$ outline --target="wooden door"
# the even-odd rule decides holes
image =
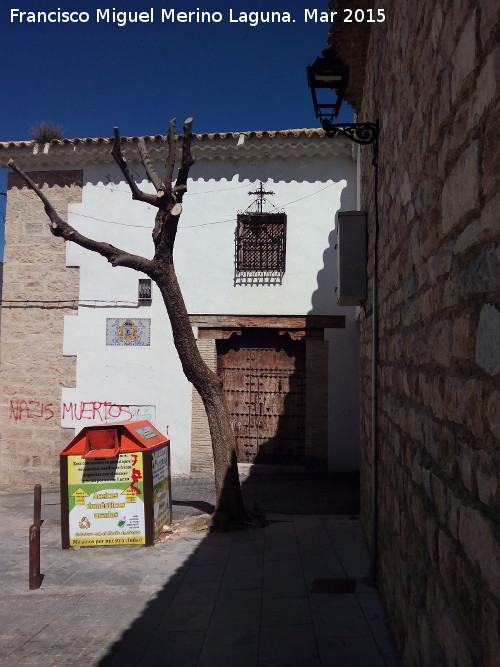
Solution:
[[[223,381],[237,443],[238,462],[299,465],[304,464],[305,408],[305,342],[291,340],[287,334],[281,335],[274,331],[251,330],[239,336],[235,334],[227,341],[218,341],[218,371]]]

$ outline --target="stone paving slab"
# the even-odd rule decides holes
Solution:
[[[279,483],[262,493],[271,478],[248,485],[245,502],[264,503],[269,523],[264,527],[218,534],[192,533],[151,548],[113,547],[60,550],[59,490],[43,490],[41,567],[44,577],[40,590],[28,591],[28,532],[32,510],[32,494],[0,494],[1,524],[0,570],[3,584],[0,611],[0,665],[106,666],[151,665],[206,667],[284,665],[334,665],[342,667],[394,667],[398,665],[378,591],[366,583],[368,560],[356,514],[325,514],[332,497],[328,489],[317,490],[329,483],[328,478],[308,484],[316,490],[311,504],[320,514],[306,514],[308,491],[303,479],[294,498],[280,496],[284,487],[293,487],[293,480]],[[205,512],[214,501],[212,478],[197,476],[172,480],[175,518]],[[312,593],[314,581],[327,578],[342,578],[356,577],[356,589],[352,594]],[[301,505],[302,514],[278,512]],[[352,503],[349,490],[340,503]]]

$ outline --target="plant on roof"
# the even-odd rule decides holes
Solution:
[[[40,121],[31,126],[29,130],[31,136],[37,144],[45,144],[55,140],[59,140],[63,138],[64,129],[59,125],[51,121]]]

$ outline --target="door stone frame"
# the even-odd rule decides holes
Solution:
[[[217,358],[216,341],[229,338],[234,333],[241,334],[243,330],[254,328],[266,328],[276,330],[283,335],[288,333],[293,340],[305,340],[306,346],[305,442],[305,463],[307,468],[326,469],[328,460],[328,341],[324,340],[324,328],[345,328],[345,317],[310,315],[305,316],[221,315],[190,315],[192,327],[197,330],[197,345],[203,359],[210,369],[217,373]],[[213,473],[213,460],[209,428],[203,404],[197,391],[193,387],[192,404],[191,471]]]

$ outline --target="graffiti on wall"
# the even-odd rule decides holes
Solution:
[[[126,405],[103,401],[81,401],[77,402],[62,403],[61,412],[61,422],[64,427],[64,421],[91,421],[95,423],[110,422],[122,422],[143,420],[147,420],[154,423],[156,410],[154,405]]]
[[[104,423],[121,421],[123,422],[143,420],[147,420],[154,423],[156,415],[156,406],[150,405],[126,405],[103,401],[81,401],[79,402],[63,402],[61,408],[61,422],[62,426],[71,421],[87,421],[95,423]],[[10,399],[10,419],[16,421],[28,419],[39,419],[48,421],[55,417],[54,403],[47,403],[37,400],[16,399]]]
[[[16,421],[24,419],[32,419],[51,420],[55,415],[52,403],[46,403],[36,400],[10,399],[10,419]]]

